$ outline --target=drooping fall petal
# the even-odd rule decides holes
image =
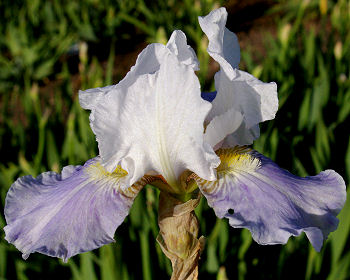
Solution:
[[[304,231],[315,249],[319,251],[328,234],[337,228],[338,222],[336,216],[344,205],[346,196],[345,183],[341,176],[332,170],[326,170],[317,175],[303,178],[296,176],[281,168],[269,159],[256,152],[238,148],[234,149],[222,149],[217,151],[222,161],[217,171],[218,181],[208,182],[197,177],[196,179],[204,196],[219,218],[227,218],[232,227],[247,228],[251,231],[253,239],[260,244],[275,244],[286,243],[291,235],[298,236]]]
[[[4,229],[6,234],[6,240],[15,245],[23,254],[26,259],[32,252],[39,252],[51,256],[59,257],[66,261],[70,257],[82,252],[89,251],[114,241],[113,237],[116,229],[123,221],[128,214],[134,198],[137,194],[140,187],[135,185],[124,191],[120,190],[119,183],[127,173],[119,168],[114,173],[109,173],[101,166],[99,157],[87,161],[84,166],[69,166],[64,168],[61,174],[50,172],[43,173],[36,178],[29,176],[20,177],[11,187],[7,195],[5,205],[5,216],[7,225]]]

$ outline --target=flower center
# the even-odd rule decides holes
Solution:
[[[249,153],[252,150],[246,146],[241,147],[237,146],[235,148],[225,149],[218,149],[217,154],[220,158],[221,162],[217,170],[218,176],[220,175],[224,176],[229,173],[242,172],[250,172],[254,171],[259,168],[261,164],[260,160]]]

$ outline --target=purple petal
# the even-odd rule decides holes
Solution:
[[[36,178],[25,176],[18,179],[11,187],[7,195],[5,203],[5,217],[8,225],[4,228],[6,235],[5,239],[16,246],[23,254],[23,258],[27,258],[31,252],[39,252],[51,256],[60,257],[65,261],[73,255],[94,249],[114,241],[113,237],[116,229],[123,221],[127,215],[137,192],[133,188],[134,193],[123,194],[118,191],[118,183],[124,174],[120,172],[107,173],[100,164],[100,158],[95,158],[86,162],[84,166],[70,166],[63,169],[61,174],[50,172],[43,173]]]
[[[298,236],[304,231],[314,248],[319,251],[328,234],[337,228],[338,222],[336,216],[342,208],[346,198],[345,183],[341,176],[332,170],[326,170],[317,175],[303,178],[296,176],[281,168],[269,159],[258,153],[234,149],[223,149],[218,151],[221,161],[217,174],[219,179],[215,182],[210,182],[196,178],[201,190],[208,200],[208,204],[212,207],[219,218],[228,217],[231,227],[247,228],[251,231],[253,239],[260,244],[285,244],[291,235]]]
[[[215,99],[217,92],[215,91],[213,92],[203,92],[201,93],[201,97],[205,100],[211,102]]]

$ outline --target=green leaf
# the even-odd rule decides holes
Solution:
[[[349,236],[350,230],[350,221],[349,217],[350,209],[350,189],[348,186],[347,195],[347,199],[345,204],[339,215],[338,214],[339,223],[338,227],[336,231],[330,234],[329,240],[331,244],[332,255],[331,262],[331,269],[332,271],[337,269],[338,263],[344,251]]]
[[[48,165],[50,169],[56,172],[60,172],[60,157],[58,152],[57,147],[53,133],[49,130],[47,130],[46,144],[47,154],[47,159]]]
[[[350,267],[350,252],[347,252],[345,256],[337,263],[336,267],[332,268],[331,272],[327,279],[328,280],[342,280],[349,279]]]
[[[43,78],[48,76],[52,73],[54,64],[56,60],[54,59],[49,59],[51,60],[47,60],[42,63],[37,67],[35,69],[33,76],[33,78],[38,80],[43,79]]]
[[[86,252],[84,253],[79,255],[80,257],[80,263],[81,275],[83,280],[97,280],[97,279],[94,268],[93,256],[94,256],[92,252]]]

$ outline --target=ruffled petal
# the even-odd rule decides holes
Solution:
[[[260,244],[275,244],[286,243],[291,235],[298,236],[304,231],[314,248],[319,251],[328,234],[337,228],[338,222],[336,216],[344,205],[346,197],[345,183],[341,176],[332,170],[326,170],[317,175],[303,178],[296,176],[281,168],[269,159],[258,153],[242,148],[218,150],[221,161],[217,171],[218,180],[214,182],[209,182],[196,177],[201,190],[219,218],[228,218],[231,226],[239,228],[247,228],[251,231],[253,239]]]
[[[136,184],[123,193],[119,187],[119,183],[127,173],[119,168],[114,173],[109,173],[101,166],[99,157],[86,162],[84,166],[70,166],[63,169],[61,174],[50,172],[43,173],[36,178],[25,176],[18,179],[10,188],[5,201],[5,216],[7,225],[4,229],[6,234],[5,239],[16,246],[23,254],[23,258],[27,258],[30,253],[37,252],[61,258],[65,261],[76,254],[91,250],[114,241],[113,237],[116,229],[123,221],[128,214],[134,198],[142,186]]]
[[[139,76],[147,74],[153,74],[158,71],[159,71],[161,63],[167,55],[171,54],[175,55],[180,62],[191,67],[195,70],[199,70],[199,62],[193,49],[187,44],[187,40],[185,34],[179,30],[175,30],[172,34],[166,46],[159,43],[154,43],[147,46],[138,56],[135,65],[131,67],[130,71],[127,74],[118,84],[99,88],[90,89],[83,91],[79,91],[79,101],[82,108],[91,110],[95,109],[101,96],[118,87],[121,88],[128,87],[135,83]],[[89,117],[93,119],[93,114]]]
[[[215,179],[215,168],[219,163],[219,159],[208,144],[203,141],[203,127],[204,119],[211,107],[210,103],[205,101],[201,97],[199,81],[192,68],[181,63],[172,53],[164,57],[160,69],[153,75],[140,75],[133,85],[126,87],[119,86],[113,91],[108,93],[100,100],[98,108],[93,112],[92,127],[96,136],[104,165],[108,171],[114,170],[118,164],[129,173],[127,185],[131,185],[145,174],[161,174],[171,186],[176,187],[178,178],[182,172],[189,169],[209,180]]]
[[[237,37],[234,33],[230,31],[225,27],[227,19],[227,13],[225,8],[220,8],[213,11],[206,16],[198,18],[200,26],[209,39],[209,43],[207,51],[213,59],[217,61],[230,79],[233,79],[235,75],[233,69],[237,68],[240,61],[240,48]]]
[[[215,76],[215,85],[217,92],[216,98],[212,102],[213,107],[208,117],[209,121],[220,115],[222,122],[221,126],[226,127],[226,131],[231,131],[233,127],[240,130],[230,132],[225,142],[225,146],[230,146],[252,144],[259,132],[258,123],[268,120],[273,119],[278,108],[277,87],[275,83],[264,83],[247,73],[237,69],[240,55],[239,45],[236,36],[225,28],[227,13],[224,7],[213,11],[205,17],[199,18],[199,22],[203,31],[205,32],[209,39],[208,53],[220,64],[221,70]],[[237,126],[237,120],[232,120],[229,113],[230,109],[239,112],[243,117],[242,124]],[[228,127],[231,120],[235,124]]]
[[[101,87],[90,89],[83,91],[79,90],[79,102],[82,108],[91,110],[95,108],[96,107],[101,96],[107,93],[115,88],[115,85],[110,85],[112,86]]]
[[[193,49],[188,45],[187,44],[187,40],[185,34],[180,30],[175,30],[172,34],[166,46],[171,52],[177,56],[178,60],[184,64],[189,66],[195,70],[195,71],[199,70],[199,62]]]
[[[278,107],[277,87],[275,83],[263,83],[248,73],[235,69],[236,74],[235,79],[231,80],[220,70],[215,76],[215,85],[218,93],[212,103],[213,106],[211,111],[208,116],[209,121],[213,119],[217,116],[224,116],[223,120],[228,123],[230,121],[229,116],[224,117],[230,109],[240,112],[243,117],[242,124],[239,131],[233,132],[233,136],[225,142],[230,146],[250,144],[256,139],[255,135],[259,135],[258,123],[275,118]]]
[[[194,51],[188,44],[187,46],[187,40],[185,34],[179,30],[175,30],[172,34],[166,46],[162,44],[158,43],[154,43],[149,45],[139,54],[135,64],[130,70],[126,76],[121,82],[121,86],[126,86],[132,84],[129,82],[125,82],[129,79],[133,81],[141,75],[148,74],[152,74],[158,71],[163,60],[165,56],[169,55],[170,53],[176,56],[178,60],[185,65],[191,66],[194,70],[198,70],[199,63]]]

